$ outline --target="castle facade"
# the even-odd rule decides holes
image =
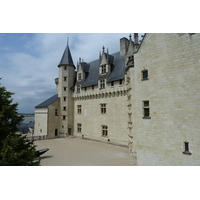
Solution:
[[[77,64],[77,69],[76,71],[68,43],[58,66],[59,72],[59,76],[55,81],[57,89],[57,94],[35,107],[35,130],[34,135],[43,138],[51,138],[64,137],[69,135],[73,135],[77,137],[87,138],[115,144],[128,146],[130,153],[137,156],[137,165],[200,165],[200,109],[199,105],[200,99],[200,34],[177,34],[173,33],[161,34],[145,34],[141,42],[138,41],[138,35],[136,32],[130,39],[124,38],[120,39],[120,51],[111,55],[103,46],[98,59],[87,63],[80,59]]]

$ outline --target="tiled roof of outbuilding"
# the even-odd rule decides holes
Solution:
[[[58,94],[55,95],[48,99],[36,106],[34,107],[37,108],[47,107],[58,99],[59,99]]]

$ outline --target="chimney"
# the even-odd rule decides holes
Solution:
[[[137,46],[139,44],[138,39],[138,33],[134,33],[134,41]]]
[[[121,38],[120,41],[120,55],[123,56],[127,54],[128,47],[129,41],[128,39],[124,37],[125,38]]]

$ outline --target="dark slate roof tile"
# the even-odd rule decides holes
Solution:
[[[120,52],[118,52],[111,55],[110,54],[110,59],[112,59],[113,64],[111,73],[107,80],[107,82],[109,82],[119,80],[124,78],[125,72],[125,56],[120,56]],[[88,63],[90,65],[89,72],[88,76],[84,82],[83,81],[82,87],[86,87],[99,84],[98,83],[99,77],[99,68],[100,62],[99,64],[99,59]]]
[[[73,60],[71,54],[68,44],[67,45],[64,52],[60,62],[58,66],[58,67],[62,65],[70,65],[74,66]]]
[[[35,107],[36,108],[48,107],[48,106],[54,102],[59,99],[58,94],[55,95],[48,99],[43,102]]]

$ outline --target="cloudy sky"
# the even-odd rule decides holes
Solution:
[[[120,44],[119,42],[120,38],[125,37],[129,38],[129,33],[79,33],[42,33],[38,34],[24,33],[16,33],[18,34],[10,33],[0,33],[0,69],[1,85],[6,87],[8,91],[15,93],[13,96],[15,102],[19,102],[18,111],[21,113],[30,113],[34,112],[34,107],[56,93],[56,89],[54,79],[58,77],[58,68],[57,66],[59,63],[67,43],[67,39],[69,36],[69,45],[75,66],[80,56],[85,62],[89,62],[98,58],[103,45],[108,49],[110,54],[117,52],[120,48]]]

